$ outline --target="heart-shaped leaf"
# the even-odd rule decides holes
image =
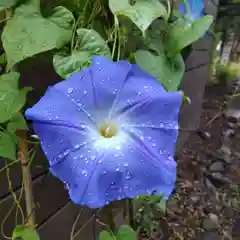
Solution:
[[[72,14],[69,10],[65,8],[60,6],[55,8],[52,15],[49,17],[45,18],[41,15],[39,3],[39,0],[32,1],[28,1],[24,4],[20,5],[14,12],[13,18],[7,21],[7,23],[2,34],[2,38],[3,46],[5,50],[8,63],[8,68],[10,69],[17,63],[27,58],[35,55],[42,52],[48,51],[55,48],[60,48],[67,43],[68,43],[71,38],[72,34],[72,25],[74,21],[74,18]]]
[[[16,136],[9,133],[5,131],[4,132],[0,132],[0,156],[4,158],[7,158],[14,161],[15,159],[16,161],[16,140],[17,142]]]
[[[91,64],[91,60],[93,55],[99,55],[111,58],[111,52],[104,39],[94,30],[81,28],[77,30],[77,40],[75,48],[70,55],[63,51],[55,54],[53,62],[56,71],[61,77],[66,78],[71,74],[78,71],[87,66]]]
[[[117,240],[136,240],[136,233],[130,226],[124,225],[122,226],[121,226],[118,232],[117,236]]]
[[[12,240],[16,240],[20,238],[20,239],[25,240],[40,240],[39,236],[35,229],[30,227],[22,226],[18,226],[14,229],[13,233]]]
[[[0,8],[8,8],[13,6],[20,0],[0,0]]]
[[[23,129],[28,130],[28,127],[24,117],[23,116],[20,112],[17,112],[17,113],[13,115],[13,116],[10,120],[7,126],[7,131],[11,133],[15,133],[17,129]]]
[[[134,4],[133,5],[129,4],[129,0],[109,0],[109,6],[113,14],[117,16],[125,16],[132,20],[131,21],[137,25],[144,35],[146,30],[149,26],[155,19],[159,17],[163,17],[166,18],[167,16],[167,12],[165,6],[158,0],[136,0]]]
[[[146,50],[140,50],[135,53],[135,60],[138,66],[151,75],[157,78],[159,82],[163,84],[165,88],[169,91],[173,91],[177,90],[179,86],[183,76],[185,68],[185,65],[182,57],[180,53],[175,57],[171,58],[167,57],[163,51],[161,55],[156,55]]]
[[[189,21],[185,20],[187,19],[180,18],[171,24],[168,29],[167,34],[165,38],[164,45],[170,57],[176,55],[181,52],[182,49],[191,44],[199,39],[206,33],[213,21],[213,17],[209,15],[206,16],[202,17],[193,22]]]
[[[14,72],[10,72],[12,73],[5,74],[0,76],[0,123],[4,123],[13,117],[13,115],[17,113],[24,105],[26,100],[26,97],[27,93],[32,89],[27,87],[19,90],[18,87],[18,82],[19,74]]]
[[[100,233],[99,240],[116,240],[116,237],[110,233],[106,231],[103,231]]]

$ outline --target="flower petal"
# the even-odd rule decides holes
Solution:
[[[49,161],[50,165],[64,161],[66,156],[71,152],[75,152],[79,149],[81,149],[89,142],[93,141],[93,139],[90,139],[89,136],[90,131],[83,124],[82,128],[70,127],[71,126],[47,124],[39,122],[35,122],[33,125],[35,131],[41,140],[41,146],[43,150]]]
[[[187,0],[188,5],[189,3],[190,12],[190,16],[192,21],[194,21],[202,17],[204,13],[204,11],[205,5],[203,0]],[[187,12],[186,9],[186,7],[184,3],[181,3],[179,7],[179,11],[185,16]]]
[[[90,122],[95,123],[91,116],[91,114],[86,111],[83,106],[84,104],[88,105],[88,109],[93,109],[90,107],[93,103],[92,99],[91,92],[90,90],[88,94],[84,94],[82,86],[80,91],[78,91],[80,85],[86,85],[84,80],[81,84],[80,79],[87,79],[86,82],[90,82],[90,75],[88,69],[82,73],[78,73],[71,77],[70,80],[61,82],[52,87],[49,87],[44,96],[40,100],[39,102],[25,112],[25,116],[30,120],[37,121],[41,121],[56,124],[63,124],[64,122],[68,125],[72,125],[79,126]],[[78,106],[78,100],[74,99],[74,97],[71,98],[71,94],[74,92],[78,97],[79,101],[81,101]]]
[[[124,87],[128,75],[131,68],[131,64],[127,61],[123,61],[113,62],[112,60],[99,56],[95,56],[92,60],[91,72],[92,74],[92,88],[94,92],[95,101],[99,115],[99,120],[100,122],[102,117],[107,118],[111,110],[118,98],[121,92]],[[108,112],[105,112],[107,108]]]
[[[62,163],[51,165],[51,172],[67,184],[72,201],[78,204],[87,205],[91,208],[99,208],[114,200],[126,198],[133,198],[143,194],[148,194],[156,190],[156,193],[161,194],[167,199],[173,190],[176,178],[176,163],[170,156],[166,161],[167,151],[165,156],[159,152],[157,156],[153,156],[145,149],[133,139],[129,136],[125,145],[120,148],[116,147],[116,149],[109,151],[102,151],[98,152],[92,148],[91,143],[75,152],[70,152]]]

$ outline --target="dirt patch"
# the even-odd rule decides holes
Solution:
[[[165,227],[158,239],[189,240],[204,239],[202,240],[227,239],[237,239],[239,228],[235,225],[239,225],[240,197],[240,190],[239,186],[240,180],[239,150],[240,142],[240,135],[239,124],[230,124],[226,119],[222,113],[225,106],[225,102],[227,91],[224,86],[211,86],[206,89],[205,98],[203,104],[203,108],[200,127],[201,133],[192,133],[188,141],[182,149],[177,159],[178,165],[178,176],[176,192],[169,202],[166,218],[161,221]]]

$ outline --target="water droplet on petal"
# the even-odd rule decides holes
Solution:
[[[121,170],[118,168],[116,168],[116,171],[119,172]]]
[[[124,177],[128,180],[132,178],[132,176],[130,172],[127,172],[126,175],[126,177]]]
[[[87,171],[84,169],[81,171],[84,176],[87,176]]]
[[[79,125],[83,128],[85,128],[87,126],[84,124]]]
[[[130,165],[128,163],[124,163],[124,167],[128,167]]]
[[[71,88],[69,87],[67,92],[69,93],[67,94],[71,94],[73,92],[73,88]]]
[[[152,147],[156,147],[156,143],[154,143],[153,142]]]

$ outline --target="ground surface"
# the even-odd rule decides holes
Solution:
[[[189,240],[231,240],[240,239],[240,127],[235,118],[226,118],[223,111],[227,93],[226,87],[222,86],[211,86],[206,89],[205,98],[203,104],[203,110],[201,118],[201,130],[209,134],[202,134],[203,139],[197,133],[192,133],[188,141],[182,149],[178,158],[178,181],[175,195],[171,199],[168,204],[167,216],[160,223],[160,232],[156,239]]]

